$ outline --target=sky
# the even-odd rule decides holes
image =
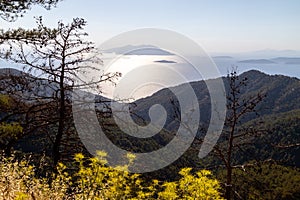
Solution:
[[[43,16],[46,25],[55,26],[60,19],[65,22],[69,22],[75,17],[82,17],[86,19],[88,23],[86,30],[89,34],[90,39],[98,45],[114,36],[124,32],[142,28],[158,28],[171,30],[182,34],[192,39],[198,43],[208,52],[221,52],[228,53],[254,51],[265,49],[284,50],[300,50],[300,0],[254,0],[250,1],[242,0],[190,0],[186,1],[182,0],[150,0],[152,1],[141,0],[64,0],[57,5],[57,7],[49,11],[39,7],[35,7],[31,10],[22,18],[13,23],[9,23],[1,20],[1,28],[18,27],[34,27],[34,16]]]

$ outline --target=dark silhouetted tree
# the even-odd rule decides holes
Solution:
[[[251,95],[242,96],[241,90],[246,86],[248,79],[247,77],[242,79],[237,73],[235,69],[232,72],[228,74],[227,79],[225,79],[225,84],[227,88],[227,114],[224,127],[218,144],[214,147],[213,154],[219,158],[225,167],[226,171],[225,191],[225,198],[229,200],[233,198],[233,193],[239,194],[237,191],[233,190],[233,182],[232,177],[234,168],[243,168],[247,166],[247,164],[243,165],[239,165],[235,160],[237,156],[241,155],[245,152],[243,148],[251,143],[252,139],[266,133],[264,130],[257,129],[256,127],[242,125],[246,118],[254,114],[258,115],[256,109],[258,105],[263,99],[266,95],[262,92],[260,92],[251,96]],[[253,166],[253,163],[248,165]]]
[[[101,75],[99,67],[101,61],[98,56],[97,50],[93,43],[85,40],[87,33],[83,31],[86,21],[80,18],[75,18],[69,25],[59,21],[57,28],[50,29],[43,25],[41,17],[37,19],[38,26],[37,30],[43,34],[43,37],[29,42],[27,41],[14,40],[7,43],[15,50],[6,53],[6,57],[11,60],[24,66],[28,73],[32,74],[36,77],[32,91],[34,95],[31,94],[30,98],[35,98],[35,102],[41,105],[39,110],[44,122],[47,123],[56,124],[53,140],[52,153],[54,165],[57,164],[61,156],[60,152],[63,136],[72,129],[71,100],[71,94],[74,88],[78,88],[95,87],[101,94],[101,88],[97,89],[99,83],[103,81],[113,81],[113,79],[119,77],[120,73],[110,73]],[[81,79],[78,75],[90,70],[93,70],[100,75],[95,77],[97,78],[78,84],[75,80]]]
[[[15,21],[18,17],[22,17],[24,13],[32,8],[32,6],[37,5],[41,6],[48,10],[56,5],[60,0],[0,0],[0,17],[5,20],[10,21]]]

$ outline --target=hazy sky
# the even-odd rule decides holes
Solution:
[[[300,0],[254,0],[250,1],[242,0],[185,0],[95,0],[65,0],[58,4],[57,8],[47,11],[41,8],[34,8],[23,18],[14,23],[8,23],[1,20],[1,27],[5,28],[22,26],[25,27],[34,27],[34,21],[33,16],[43,15],[45,23],[53,26],[60,20],[69,21],[74,17],[84,17],[88,22],[88,26],[86,30],[89,34],[91,39],[99,44],[104,41],[120,33],[140,28],[144,28],[148,27],[169,29],[178,32],[187,36],[199,43],[209,52],[232,52],[251,51],[265,49],[270,49],[283,50],[287,49],[300,50]]]

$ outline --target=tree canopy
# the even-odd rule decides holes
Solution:
[[[32,8],[32,6],[37,5],[41,6],[48,10],[56,5],[60,0],[0,0],[0,17],[5,20],[9,21],[13,21],[17,20],[18,17],[22,17],[24,13]]]

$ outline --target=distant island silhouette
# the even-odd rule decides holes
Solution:
[[[170,63],[171,64],[176,63],[178,62],[167,60],[158,60],[153,62],[160,63]]]

